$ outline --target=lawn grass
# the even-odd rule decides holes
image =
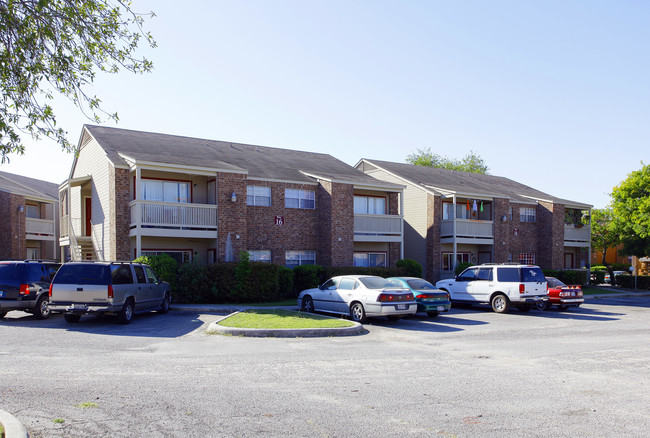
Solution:
[[[223,326],[237,328],[272,329],[300,329],[323,328],[333,328],[350,327],[354,324],[349,321],[312,314],[278,309],[254,309],[237,313],[217,323]]]
[[[610,290],[605,288],[601,288],[589,287],[583,286],[582,289],[584,295],[589,295],[610,294],[616,294],[621,292],[618,290]]]
[[[270,307],[293,306],[297,306],[297,300],[294,298],[288,299],[281,301],[272,302],[254,303],[237,303],[231,304],[236,306],[255,307]]]

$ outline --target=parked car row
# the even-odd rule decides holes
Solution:
[[[424,311],[431,317],[438,316],[440,312],[448,312],[452,304],[489,304],[496,313],[503,313],[516,306],[520,311],[527,312],[534,306],[540,310],[545,310],[554,305],[564,310],[571,306],[580,306],[584,301],[581,286],[568,286],[553,277],[545,277],[541,269],[535,265],[512,264],[484,264],[469,267],[454,279],[440,280],[435,286],[423,279],[411,277],[393,277],[385,279],[381,277],[353,275],[333,277],[317,288],[307,289],[299,294],[297,303],[301,310],[309,312],[317,311],[340,315],[348,315],[354,321],[365,322],[368,317],[385,316],[392,320]]]
[[[33,313],[38,320],[48,318],[53,310],[63,312],[66,321],[72,323],[78,322],[83,314],[115,314],[120,323],[127,324],[131,322],[134,314],[153,310],[168,313],[171,300],[171,290],[169,284],[160,280],[149,265],[132,262],[70,262],[62,265],[54,262],[28,260],[0,262],[0,318],[4,317],[9,310],[21,310]]]

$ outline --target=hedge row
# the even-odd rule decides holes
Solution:
[[[554,277],[568,285],[583,285],[587,284],[587,271],[581,270],[580,271],[574,270],[543,270],[544,275],[548,277]]]
[[[616,284],[624,288],[628,288],[633,289],[635,284],[635,277],[632,275],[616,275],[615,280]],[[641,289],[650,290],[650,276],[637,276],[636,283],[636,288]]]

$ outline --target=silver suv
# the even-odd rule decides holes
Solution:
[[[134,314],[157,309],[162,313],[167,313],[170,307],[171,293],[169,284],[158,279],[151,267],[144,264],[132,262],[72,262],[62,265],[53,280],[49,290],[50,309],[63,311],[66,322],[77,323],[83,314],[116,314],[120,323],[127,324],[131,322]]]
[[[436,287],[448,292],[453,303],[489,303],[495,312],[500,313],[507,312],[511,305],[517,307],[522,311],[529,311],[531,306],[547,299],[547,281],[542,271],[538,266],[515,264],[485,264],[469,267],[454,279],[442,280],[436,283]]]

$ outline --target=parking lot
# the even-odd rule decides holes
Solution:
[[[650,297],[591,299],[578,310],[497,314],[486,308],[456,309],[431,320],[423,315],[395,322],[372,320],[365,335],[332,338],[264,339],[207,335],[204,330],[218,315],[173,311],[166,315],[138,315],[130,325],[120,325],[112,318],[85,317],[79,324],[68,324],[57,314],[42,322],[23,312],[11,312],[0,324],[0,408],[15,415],[28,429],[31,437],[300,436],[340,437],[415,436],[465,437],[542,436],[647,436],[650,425],[650,363]]]

